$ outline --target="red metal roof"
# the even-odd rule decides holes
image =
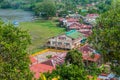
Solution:
[[[56,67],[56,65],[60,65],[63,64],[67,53],[61,53],[63,54],[59,54],[54,56],[50,59],[44,62],[41,63],[44,64],[51,66]]]
[[[76,22],[72,23],[69,27],[69,29],[77,29],[75,30],[82,29],[91,29],[92,27],[93,26],[83,24],[77,23],[79,22]]]
[[[67,18],[67,20],[66,18],[67,22],[78,22],[80,20],[72,18]]]
[[[90,18],[98,17],[100,15],[96,14],[89,14],[85,17],[92,17]]]
[[[48,65],[42,64],[38,63],[40,64],[35,64],[30,66],[30,69],[33,73],[34,71],[34,77],[38,79],[40,77],[40,73],[49,72],[47,71],[51,72],[51,71],[56,68],[53,67]]]
[[[85,45],[79,48],[79,49],[82,53],[83,60],[86,60],[95,62],[99,60],[101,56],[99,55],[101,54],[97,54],[95,53],[94,55],[93,50],[88,44],[86,45]],[[91,57],[92,54],[94,57]]]
[[[31,64],[32,62],[32,64],[36,62],[38,61],[34,58],[35,57],[30,56],[29,56]]]
[[[79,31],[86,37],[87,37],[91,35],[92,34],[92,30],[87,30],[89,31]]]

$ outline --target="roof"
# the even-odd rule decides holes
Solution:
[[[38,63],[40,64],[35,64],[30,66],[30,69],[33,73],[34,71],[34,76],[35,78],[39,78],[40,77],[40,73],[51,71],[50,72],[55,68],[53,67],[48,65],[42,64]]]
[[[96,51],[94,50],[87,44],[88,45],[85,45],[79,48],[79,51],[83,52],[82,53],[83,60],[86,60],[95,62],[99,60],[101,56],[100,54],[94,52]],[[90,56],[94,55],[93,56],[93,57]]]
[[[75,30],[71,30],[67,32],[66,31],[66,36],[67,36],[73,39],[76,39],[81,37],[84,38],[83,34]]]
[[[59,54],[54,56],[50,59],[46,61],[42,62],[42,64],[50,65],[51,66],[56,67],[56,65],[60,65],[63,64],[67,53],[61,53],[63,54]]]
[[[89,14],[85,17],[88,17],[95,18],[99,16],[98,14]]]
[[[87,37],[91,35],[92,34],[92,30],[87,30],[89,31],[79,31],[86,37]]]
[[[77,23],[79,22],[75,22],[69,25],[70,30],[71,29],[91,29],[92,27],[93,26],[83,24]]]
[[[29,56],[31,64],[32,62],[32,64],[36,62],[38,61],[34,58],[35,57],[30,56]]]
[[[66,18],[67,22],[78,22],[80,20],[72,18],[67,18],[67,20]]]
[[[81,24],[77,22],[73,22],[75,23],[71,23],[68,28],[71,29],[79,29]]]

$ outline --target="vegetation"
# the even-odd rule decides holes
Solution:
[[[8,8],[17,9],[30,10],[36,13],[34,14],[38,16],[41,14],[39,13],[41,13],[43,17],[50,17],[55,16],[56,11],[58,14],[59,12],[59,16],[62,16],[67,14],[74,13],[77,11],[78,12],[80,12],[80,14],[85,15],[88,13],[102,13],[107,11],[107,9],[108,11],[111,4],[111,1],[113,0],[29,0],[25,1],[21,0],[1,0],[0,3],[0,8],[6,9]],[[82,9],[87,9],[87,12],[81,12]],[[94,4],[93,6],[87,7],[87,4]],[[83,7],[78,7],[81,6]]]
[[[81,53],[77,50],[72,50],[68,52],[65,60],[66,62],[67,63],[76,65],[81,66],[83,65],[82,58],[82,53]]]
[[[29,43],[30,45],[30,38],[29,34],[25,31],[23,31],[20,29],[10,24],[6,24],[0,21],[0,79],[3,80],[19,80],[17,79],[22,80],[32,80],[32,75],[29,69],[29,60],[28,55],[26,49],[28,45]]]
[[[99,73],[100,75],[101,70],[102,69],[98,68],[96,64],[92,64],[86,68],[84,64],[83,63],[82,58],[81,54],[82,56],[81,52],[80,52],[76,50],[73,50],[69,51],[66,57],[66,61],[65,64],[62,65],[57,67],[56,70],[53,70],[52,73],[45,73],[45,76],[49,79],[51,80],[52,78],[60,76],[59,77],[60,79],[58,80],[89,80],[87,76],[89,75],[94,76],[95,80],[96,80],[96,77]],[[68,63],[69,61],[69,65]]]
[[[44,1],[36,4],[34,10],[36,14],[37,15],[41,15],[39,16],[44,17],[48,19],[51,17],[55,16],[56,14],[56,7],[54,2],[49,0],[44,0]]]
[[[65,32],[65,29],[63,28],[58,27],[57,24],[59,23],[52,21],[54,20],[39,20],[41,21],[29,22],[24,22],[20,24],[20,27],[24,30],[28,30],[30,34],[32,39],[32,43],[29,47],[29,51],[32,53],[33,53],[42,49],[44,49],[44,46],[48,39],[54,36],[61,34]]]
[[[117,7],[120,7],[120,1],[118,0],[115,1],[117,2],[113,2],[112,8],[108,11],[103,14],[102,14],[98,20],[98,25],[93,29],[93,33],[89,39],[90,39],[90,43],[92,43],[93,47],[97,50],[99,50],[102,54],[103,62],[112,62],[110,63],[114,64],[114,68],[113,70],[118,74],[120,75],[117,71],[118,71],[120,70],[115,71],[117,70],[114,70],[116,66],[117,69],[120,69],[120,68],[118,68],[120,64],[120,57],[119,53],[120,53],[119,47],[120,47],[119,41],[120,37],[120,30],[119,32],[120,28],[119,26],[120,16],[120,9]],[[111,67],[113,68],[113,66]]]

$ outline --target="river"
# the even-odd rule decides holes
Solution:
[[[28,11],[19,10],[5,9],[0,9],[0,17],[3,21],[8,22],[8,21],[13,22],[11,21],[23,22],[32,21],[34,17],[32,12]]]

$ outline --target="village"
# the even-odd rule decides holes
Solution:
[[[99,74],[98,79],[96,80],[117,80],[114,78],[115,76],[116,75],[110,72],[110,68],[109,63],[107,64],[103,64],[101,63],[102,59],[102,55],[98,51],[93,48],[92,48],[90,44],[88,44],[87,39],[92,33],[93,25],[96,25],[96,19],[100,16],[97,14],[88,14],[88,15],[84,17],[80,15],[77,13],[69,15],[68,15],[64,18],[59,18],[59,24],[60,26],[65,28],[66,30],[67,31],[63,34],[59,34],[61,35],[55,36],[50,38],[45,45],[48,48],[44,50],[31,55],[30,58],[31,63],[30,66],[30,70],[34,72],[34,76],[35,78],[39,78],[40,77],[40,73],[48,72],[48,71],[52,72],[52,70],[56,69],[56,66],[64,64],[66,55],[69,50],[76,49],[82,53],[82,56],[84,64],[87,66],[91,63],[95,63],[99,66],[97,67],[101,67],[102,65],[109,70],[108,73],[104,74],[106,73]],[[81,23],[79,22],[80,18],[81,19],[85,22]]]
[[[120,26],[120,0],[0,0],[0,80],[120,80]]]

